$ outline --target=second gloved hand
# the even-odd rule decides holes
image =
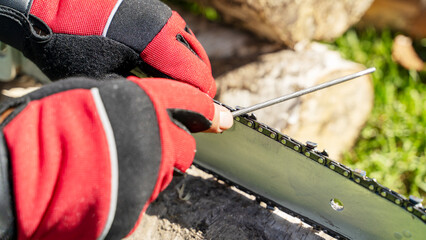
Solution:
[[[167,6],[158,0],[107,0],[103,1],[93,0],[0,0],[0,40],[20,50],[41,68],[43,72],[53,80],[71,76],[81,75],[99,78],[109,74],[117,73],[123,75],[128,74],[133,68],[138,67],[152,76],[170,78],[191,84],[212,97],[216,94],[216,87],[211,72],[210,62],[203,48],[181,17]]]

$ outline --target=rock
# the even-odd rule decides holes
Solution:
[[[212,176],[192,166],[186,176],[176,176],[170,185],[148,209],[136,231],[125,240],[136,240],[143,239],[158,240],[171,239],[182,240],[219,239],[240,240],[263,239],[279,240],[283,239],[290,240],[304,239],[309,240],[334,239],[322,232],[317,232],[296,218],[290,216],[278,210],[270,211],[260,206],[251,196],[213,180]],[[177,189],[183,189],[185,195],[190,194],[190,199],[181,201]]]
[[[289,0],[198,0],[205,4],[210,5],[219,11],[225,21],[229,23],[235,24],[251,31],[261,37],[293,47],[297,43],[302,41],[319,40],[329,40],[338,37],[361,18],[365,12],[370,6],[373,0],[360,0],[356,1],[348,0],[335,1],[331,0],[305,0],[301,1]]]
[[[347,151],[355,142],[362,127],[365,123],[373,105],[373,88],[369,77],[365,76],[336,86],[254,112],[258,120],[300,141],[304,142],[309,140],[318,143],[320,148],[326,148],[332,158],[338,160],[343,152]],[[231,106],[240,106],[245,107],[287,94],[364,69],[361,65],[342,59],[339,54],[318,43],[313,43],[306,46],[296,45],[296,51],[290,50],[284,50],[264,55],[257,61],[236,69],[217,78],[219,84],[220,94],[217,98],[222,102]]]
[[[381,28],[390,28],[404,32],[412,37],[419,39],[426,37],[426,0],[375,0],[369,9],[362,18],[359,26],[373,25],[374,27]]]

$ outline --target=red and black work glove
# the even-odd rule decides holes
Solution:
[[[47,76],[54,80],[66,77],[79,75],[100,78],[106,75],[113,74],[128,75],[133,68],[138,67],[151,76],[170,78],[188,83],[200,89],[212,97],[215,95],[216,87],[212,76],[210,63],[207,54],[192,32],[181,17],[167,6],[158,0],[10,0],[0,0],[0,40],[22,51],[24,55],[36,63]]]
[[[0,106],[1,121],[0,154],[0,186],[10,186],[9,194],[0,194],[2,201],[0,208],[1,212],[8,215],[9,224],[3,223],[1,230],[10,225],[9,231],[0,232],[1,239],[6,239],[8,233],[17,232],[17,239],[121,239],[134,229],[143,212],[144,206],[154,200],[157,196],[171,181],[174,167],[184,171],[191,165],[195,152],[195,142],[189,132],[205,130],[209,128],[215,112],[213,101],[208,95],[185,83],[164,79],[142,79],[131,77],[127,79],[118,79],[107,81],[97,81],[85,78],[76,78],[55,82],[25,96],[5,103]],[[13,224],[11,215],[16,216]],[[172,94],[177,91],[182,94]]]

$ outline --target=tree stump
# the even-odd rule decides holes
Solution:
[[[235,24],[249,30],[257,35],[279,43],[284,43],[288,46],[293,47],[297,42],[313,40],[329,40],[338,37],[345,32],[348,28],[359,20],[370,6],[373,0],[342,0],[338,1],[330,0],[305,0],[301,1],[287,0],[198,0],[205,4],[212,6],[220,12],[226,22]]]
[[[324,233],[316,231],[299,220],[278,210],[271,211],[264,208],[257,203],[252,196],[242,193],[233,187],[228,187],[215,181],[212,176],[192,166],[186,176],[175,176],[171,184],[148,209],[136,231],[125,240],[140,240],[144,239],[157,240],[171,239],[180,240],[220,239],[233,240],[250,240],[254,239],[277,240],[297,240],[302,239],[309,240],[334,239]]]

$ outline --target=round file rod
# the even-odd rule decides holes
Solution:
[[[303,95],[336,85],[373,72],[377,69],[373,67],[362,71],[355,73],[336,79],[305,89],[286,95],[273,99],[260,103],[253,105],[249,107],[237,110],[232,112],[233,117],[239,116],[248,113],[264,108],[268,107],[272,105],[286,101]]]

